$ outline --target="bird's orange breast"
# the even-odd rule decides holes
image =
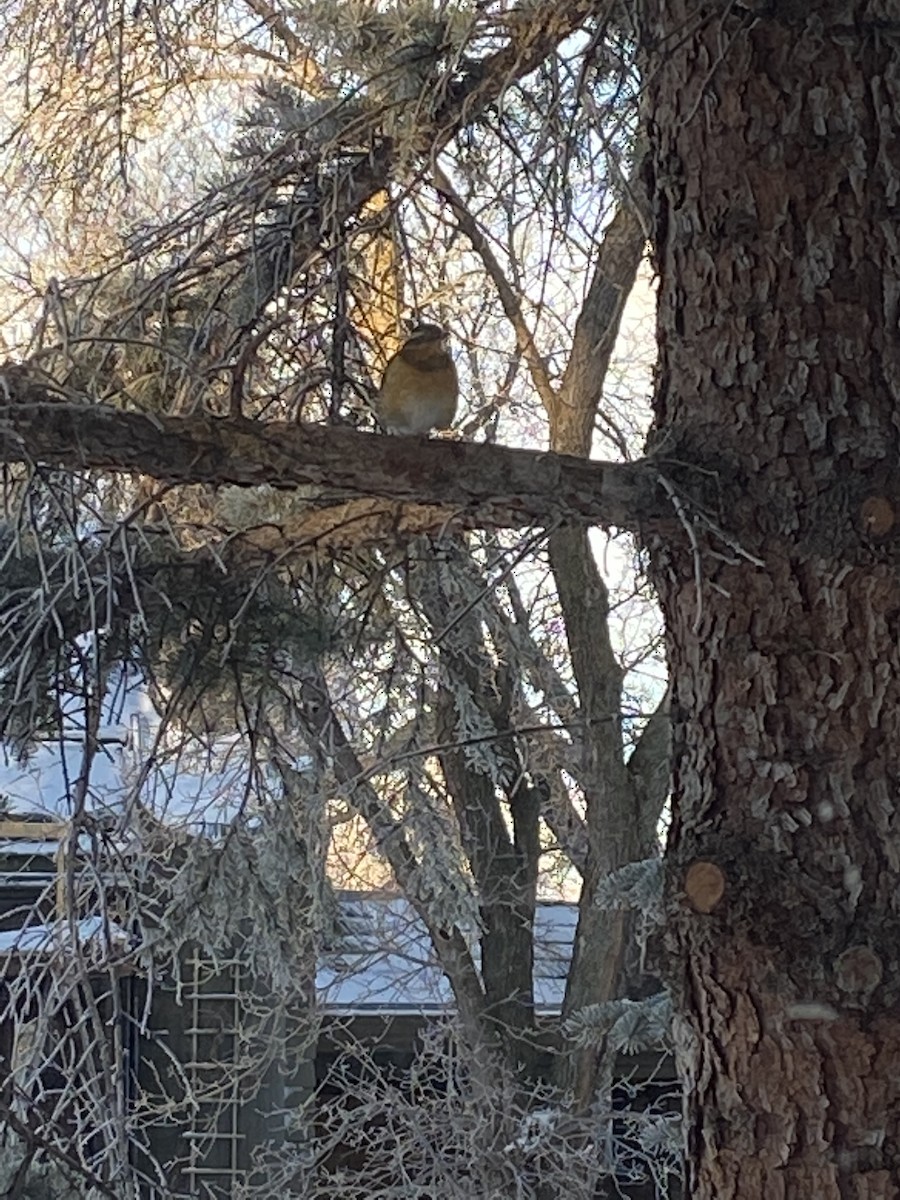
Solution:
[[[451,425],[455,416],[458,397],[458,379],[455,365],[448,354],[428,348],[407,347],[392,358],[386,367],[377,401],[378,416],[384,426],[391,431],[403,434],[421,434],[435,428],[444,429]]]

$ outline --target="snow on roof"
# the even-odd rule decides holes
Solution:
[[[65,818],[72,815],[75,784],[83,772],[84,755],[82,746],[75,741],[42,743],[34,749],[25,762],[19,762],[4,748],[0,746],[0,807],[8,814],[39,816],[45,819]],[[113,809],[120,804],[125,791],[121,761],[121,747],[103,745],[99,748],[91,765],[88,787],[88,802],[92,810]]]
[[[134,798],[136,781],[140,780],[140,799],[160,820],[187,824],[198,830],[220,829],[237,815],[246,801],[248,774],[252,767],[240,738],[222,739],[209,754],[200,749],[190,754],[170,753],[165,745],[156,745],[160,722],[145,689],[133,681],[116,678],[104,703],[96,749],[88,760],[83,725],[74,709],[68,712],[61,736],[36,745],[22,762],[0,743],[0,811],[6,816],[65,820],[73,815],[79,783],[86,774],[85,809],[96,815],[117,814]]]
[[[58,840],[29,840],[0,838],[0,854],[17,858],[29,858],[37,856],[53,858],[59,852],[60,844]]]
[[[316,994],[325,1011],[334,1015],[422,1015],[453,1010],[452,992],[435,959],[426,930],[408,901],[396,896],[343,893],[338,900],[339,932],[332,946],[323,954],[316,978]],[[575,904],[540,901],[536,909],[534,983],[536,1008],[546,1016],[561,1011],[578,914]],[[19,929],[0,931],[0,958],[16,955],[42,955],[65,949],[74,937],[99,961],[128,943],[125,931],[97,916],[80,920],[74,927],[67,921],[24,925]],[[477,962],[477,939],[472,938]]]
[[[82,944],[92,943],[96,949],[107,952],[115,945],[120,948],[127,942],[127,936],[121,928],[111,924],[100,916],[81,919],[73,928],[68,921],[57,921],[50,924],[35,924],[12,930],[0,930],[0,957],[15,954],[39,954],[61,949],[71,945],[73,937]]]
[[[114,673],[103,703],[96,747],[90,761],[87,756],[83,704],[80,710],[74,697],[64,698],[65,726],[58,737],[42,741],[31,749],[24,761],[18,760],[7,746],[0,744],[0,810],[6,816],[64,820],[72,815],[77,783],[85,774],[88,761],[86,807],[93,812],[115,810],[123,803],[126,787],[123,752],[128,742],[131,723],[143,711],[148,701],[136,682],[124,670]]]
[[[425,1013],[452,1009],[452,991],[435,958],[428,934],[411,905],[402,897],[342,894],[338,908],[340,929],[333,946],[324,954],[316,979],[318,997],[328,1011],[347,1014],[376,1013]],[[560,902],[540,902],[536,910],[534,984],[537,1010],[550,1014],[561,1011],[578,914],[576,906]],[[477,958],[477,937],[471,938]]]
[[[400,896],[342,893],[338,903],[338,934],[322,956],[316,978],[317,997],[327,1012],[338,1015],[402,1015],[446,1012],[453,1008],[452,991],[435,958],[428,934],[411,905]],[[547,1015],[560,1012],[562,1005],[578,914],[576,905],[559,902],[538,902],[535,919],[534,991],[537,1010]],[[73,928],[67,920],[46,924],[25,923],[20,929],[0,931],[0,958],[15,954],[41,955],[65,948],[71,941]],[[102,958],[125,945],[126,933],[97,916],[80,920],[74,928],[77,939]],[[13,887],[27,877],[6,874],[0,884]],[[477,963],[477,937],[471,937]]]
[[[239,738],[219,743],[214,757],[197,754],[160,761],[153,752],[157,718],[144,691],[119,681],[103,712],[110,723],[102,727],[89,772],[87,802],[92,813],[119,813],[134,795],[134,780],[141,778],[140,800],[162,820],[186,824],[195,831],[218,832],[232,820],[246,800],[248,762]],[[452,992],[434,957],[428,933],[407,901],[398,896],[343,893],[339,903],[339,934],[323,958],[317,974],[317,992],[327,1010],[337,1013],[418,1013],[449,1010],[453,1003]],[[64,738],[39,745],[23,764],[0,748],[0,812],[9,817],[65,819],[73,814],[74,785],[85,769],[83,736],[75,725]],[[569,903],[540,902],[535,916],[534,999],[540,1012],[551,1013],[561,1011],[577,920],[577,909]],[[35,926],[0,935],[0,953],[52,946],[53,927]],[[36,841],[20,843],[14,853],[45,853],[45,843]],[[84,938],[97,937],[89,922],[80,923]],[[478,939],[473,929],[471,942],[477,961]]]

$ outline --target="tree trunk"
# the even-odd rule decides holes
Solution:
[[[897,326],[900,291],[900,56],[896,5],[824,2],[732,5],[681,0],[644,0],[642,33],[651,112],[651,180],[660,284],[660,361],[652,442],[682,522],[682,539],[652,546],[656,579],[666,618],[673,685],[674,811],[669,853],[671,936],[679,956],[680,1062],[686,1073],[690,1195],[697,1200],[883,1198],[900,1196],[900,810],[900,575],[897,564],[900,355]]]

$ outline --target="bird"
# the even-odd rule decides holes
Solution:
[[[388,432],[407,435],[426,434],[433,429],[445,429],[451,426],[456,413],[459,389],[457,372],[447,347],[447,333],[441,326],[431,323],[420,323],[413,329],[400,349],[386,364],[375,405],[379,422]]]

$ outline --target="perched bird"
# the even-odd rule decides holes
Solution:
[[[447,334],[437,324],[423,323],[415,327],[401,348],[387,363],[376,400],[376,412],[382,426],[389,432],[400,434],[424,434],[435,428],[444,429],[451,425],[456,413],[458,397],[458,378],[455,366],[446,346]]]

